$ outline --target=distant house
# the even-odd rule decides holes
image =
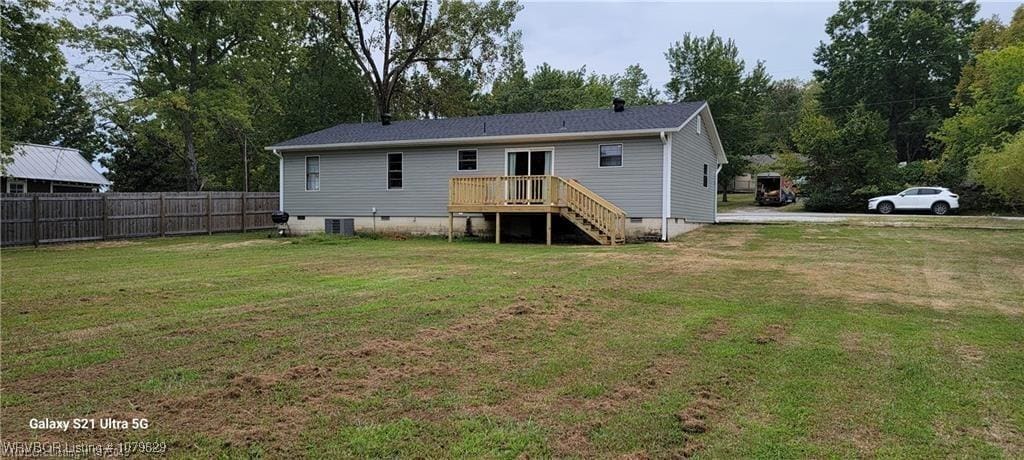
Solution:
[[[20,143],[14,145],[12,161],[4,167],[0,191],[7,193],[61,193],[94,192],[111,184],[103,175],[96,171],[88,161],[75,149],[34,144]]]
[[[602,244],[619,244],[627,238],[666,238],[715,221],[717,172],[726,159],[707,103],[697,102],[628,107],[618,98],[610,108],[409,121],[343,124],[266,147],[280,157],[280,188],[282,208],[293,217],[290,224],[295,232],[331,231],[342,217],[354,219],[354,228],[442,234],[477,232],[501,237],[517,227],[534,235],[546,233],[549,242],[553,220],[556,230],[577,228]]]
[[[781,171],[772,170],[772,166],[780,159],[775,155],[763,154],[755,154],[748,157],[750,171],[732,178],[727,185],[729,192],[740,193],[754,193],[757,187],[756,178],[759,173],[766,173],[781,174]],[[802,162],[806,162],[806,157],[796,153],[796,158]]]
[[[754,193],[756,189],[756,171],[759,171],[772,164],[777,160],[774,156],[765,154],[756,154],[748,157],[750,172],[738,175],[732,178],[728,185],[728,191],[736,193]]]

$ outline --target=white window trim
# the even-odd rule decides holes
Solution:
[[[456,172],[468,172],[472,173],[480,170],[479,162],[480,158],[479,148],[457,148],[456,151]],[[460,169],[461,158],[460,157],[460,153],[466,151],[474,151],[476,154],[476,169],[466,170]]]
[[[611,168],[620,168],[624,166],[624,157],[625,159],[624,150],[624,143],[608,143],[606,144],[599,144],[598,149],[598,168],[602,169]],[[620,164],[615,166],[601,166],[601,148],[604,146],[612,146],[616,145],[620,146]]]
[[[306,192],[319,192],[321,187],[322,169],[322,163],[320,155],[309,155],[304,157],[304,187]],[[317,158],[318,162],[318,170],[317,174],[318,180],[316,189],[308,189],[309,184],[308,179],[309,174],[308,161],[309,158]]]
[[[27,186],[27,181],[19,180],[7,180],[7,187],[5,191],[7,193],[15,193],[11,191],[11,184],[18,184],[22,185],[24,191],[19,193],[28,193]],[[51,186],[51,193],[52,191],[52,184]]]
[[[404,190],[405,179],[404,168],[405,170],[404,152],[387,152],[385,155],[385,167],[386,171],[385,186],[385,191],[400,191]],[[401,160],[402,187],[392,188],[390,185],[390,155],[400,155]]]

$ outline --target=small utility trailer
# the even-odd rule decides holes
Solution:
[[[755,201],[759,206],[767,205],[782,206],[796,201],[796,190],[791,180],[776,173],[762,173],[757,175],[756,180],[756,190]]]

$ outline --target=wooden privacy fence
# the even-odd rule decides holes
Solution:
[[[278,194],[271,192],[183,192],[179,193],[52,193],[0,194],[0,243],[4,246],[160,236],[255,230],[273,227],[270,214],[278,208]]]

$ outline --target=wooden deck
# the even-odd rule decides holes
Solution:
[[[449,241],[453,239],[454,212],[496,213],[496,243],[500,243],[501,213],[537,213],[546,214],[547,226],[547,244],[551,244],[551,219],[553,214],[559,214],[572,222],[601,244],[611,245],[624,243],[626,215],[624,211],[574,180],[553,176],[484,176],[480,177],[459,177],[450,179],[449,196]]]

